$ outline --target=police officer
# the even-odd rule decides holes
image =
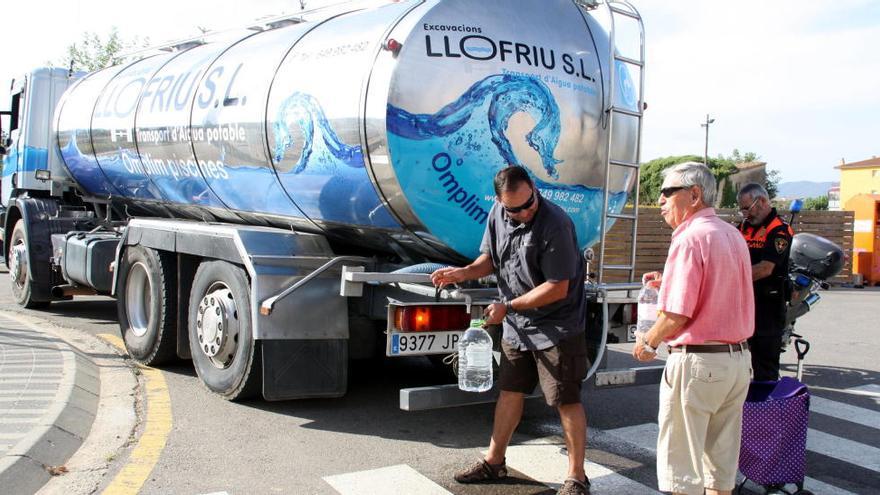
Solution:
[[[739,228],[747,243],[750,252],[755,302],[755,333],[749,340],[752,358],[753,379],[760,381],[779,380],[780,355],[782,351],[782,334],[785,326],[786,314],[788,267],[793,229],[778,216],[776,209],[772,207],[766,189],[759,184],[749,183],[742,187],[737,196],[739,211],[742,221]]]

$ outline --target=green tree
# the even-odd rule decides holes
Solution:
[[[765,187],[771,200],[777,196],[778,192],[778,186],[781,180],[781,171],[774,169],[772,169],[767,172],[765,184]]]
[[[803,209],[808,210],[828,210],[828,196],[821,196],[817,197],[805,198]]]
[[[721,194],[721,198],[719,206],[722,208],[737,208],[737,192],[734,188],[732,181],[726,180],[722,189]]]
[[[729,157],[724,157],[719,154],[719,157],[727,159],[736,163],[745,163],[757,161],[761,157],[753,152],[749,152],[741,153],[739,149],[734,149]]]
[[[72,64],[73,71],[94,71],[116,65],[123,61],[122,55],[126,52],[149,45],[149,38],[142,38],[136,37],[130,40],[125,40],[119,35],[117,27],[112,27],[105,38],[96,33],[90,32],[84,32],[80,41],[67,47],[65,56],[53,65],[68,67]]]
[[[659,196],[659,192],[663,181],[662,171],[671,166],[688,161],[703,163],[703,157],[696,155],[681,155],[654,159],[642,165],[640,179],[640,204],[656,204]],[[709,158],[708,166],[715,176],[718,184],[724,179],[737,171],[733,161],[723,158]]]

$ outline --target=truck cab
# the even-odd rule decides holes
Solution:
[[[82,75],[58,68],[38,68],[13,81],[11,85],[8,116],[8,128],[3,129],[8,135],[3,156],[2,181],[0,200],[4,209],[8,209],[19,191],[28,191],[33,194],[61,195],[68,186],[63,179],[67,174],[56,145],[53,125],[55,109],[64,91]]]

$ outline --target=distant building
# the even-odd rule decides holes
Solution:
[[[723,179],[719,185],[719,191],[723,191],[729,181],[734,191],[738,191],[745,184],[754,182],[762,185],[766,185],[766,162],[742,162],[735,165],[738,170],[733,174]],[[722,200],[722,194],[718,194],[716,202],[718,206]]]
[[[839,184],[833,186],[829,189],[827,194],[828,200],[828,209],[833,211],[841,209],[840,196],[840,188]]]
[[[875,156],[870,159],[849,163],[842,160],[840,165],[834,167],[840,170],[840,174],[839,204],[844,205],[850,199],[859,194],[880,194],[880,158]]]

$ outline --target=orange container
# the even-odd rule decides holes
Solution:
[[[844,209],[854,211],[854,239],[853,273],[861,273],[868,284],[880,284],[880,195],[874,194],[860,194],[850,198],[846,203]]]

